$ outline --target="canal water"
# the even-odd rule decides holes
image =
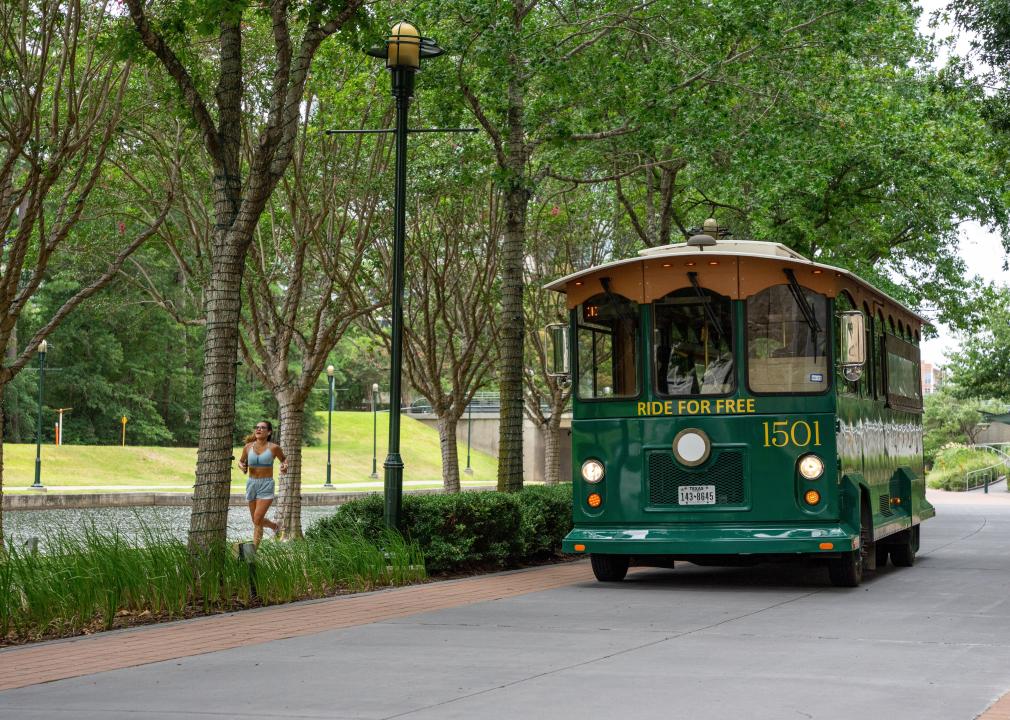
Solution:
[[[146,535],[145,529],[161,536],[170,535],[185,541],[189,527],[190,511],[189,507],[138,507],[130,508],[58,509],[19,511],[5,511],[3,518],[3,533],[19,546],[31,537],[38,537],[44,550],[46,537],[60,530],[79,532],[92,524],[100,531],[104,529],[117,531],[130,540],[140,542]],[[234,541],[252,539],[253,527],[248,509],[244,507],[231,507],[228,516],[228,539]],[[331,515],[336,511],[336,506],[307,506],[302,509],[303,531],[320,518]],[[267,530],[265,534],[268,538],[272,532]],[[267,517],[273,518],[272,511]]]

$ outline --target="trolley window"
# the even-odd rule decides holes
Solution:
[[[888,334],[884,336],[884,347],[886,355],[887,404],[894,408],[920,412],[922,408],[919,347],[901,338]]]
[[[748,384],[752,391],[762,393],[822,393],[828,388],[827,331],[827,301],[824,296],[796,284],[770,286],[747,299],[747,336]]]
[[[584,399],[596,399],[636,397],[639,393],[638,382],[638,304],[615,294],[597,294],[578,307],[577,339],[578,361],[578,395]]]
[[[703,289],[691,287],[670,293],[653,305],[655,341],[655,374],[658,394],[671,396],[694,395],[723,395],[735,391],[735,368],[732,342],[733,334],[731,304],[730,298]]]

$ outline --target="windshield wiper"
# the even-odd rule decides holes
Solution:
[[[702,301],[701,303],[710,322],[716,331],[719,341],[724,337],[721,325],[715,313],[712,308],[708,297],[699,285],[696,272],[688,272],[687,274],[692,285],[697,295]]]
[[[816,345],[816,334],[822,331],[817,321],[815,313],[804,294],[796,278],[792,269],[784,268],[783,270],[789,281],[789,288],[807,323],[815,336],[815,347]]]

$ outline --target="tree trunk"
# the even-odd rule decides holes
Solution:
[[[239,240],[227,237],[216,248],[210,284],[207,291],[205,357],[196,479],[189,533],[189,547],[191,551],[206,549],[226,542],[232,464],[234,459],[232,440],[235,420],[236,366],[238,347],[238,323],[241,304],[241,287],[245,250]]]
[[[439,417],[437,425],[440,438],[443,478],[443,488],[446,493],[458,493],[461,489],[459,473],[459,465],[456,432],[458,421],[458,417]]]
[[[560,481],[560,426],[561,414],[555,411],[547,421],[541,426],[545,445],[545,484],[550,485],[557,485]]]
[[[304,400],[300,401],[285,399],[281,405],[279,414],[281,427],[280,445],[287,459],[288,471],[279,476],[277,503],[274,520],[283,524],[285,538],[302,538],[301,513],[301,480],[302,444],[305,418],[304,413]]]
[[[498,491],[511,492],[521,490],[523,483],[523,428],[524,408],[522,372],[524,361],[524,339],[523,272],[525,223],[528,200],[528,194],[517,176],[512,180],[515,184],[506,195],[506,225],[502,259],[502,298],[501,355],[499,375],[500,391],[500,419],[498,485]]]

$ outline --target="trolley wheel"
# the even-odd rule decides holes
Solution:
[[[838,587],[858,587],[863,580],[863,561],[861,549],[844,553],[841,557],[832,559],[828,561],[829,576],[832,584]]]
[[[889,553],[889,548],[881,542],[877,542],[875,545],[876,565],[877,569],[880,569],[886,566]]]
[[[919,525],[913,527],[896,534],[894,542],[889,548],[892,561],[895,566],[900,567],[910,567],[914,565],[916,552],[919,545]]]
[[[625,578],[630,564],[630,557],[626,555],[591,554],[590,558],[593,571],[597,580],[603,582],[620,582]]]

